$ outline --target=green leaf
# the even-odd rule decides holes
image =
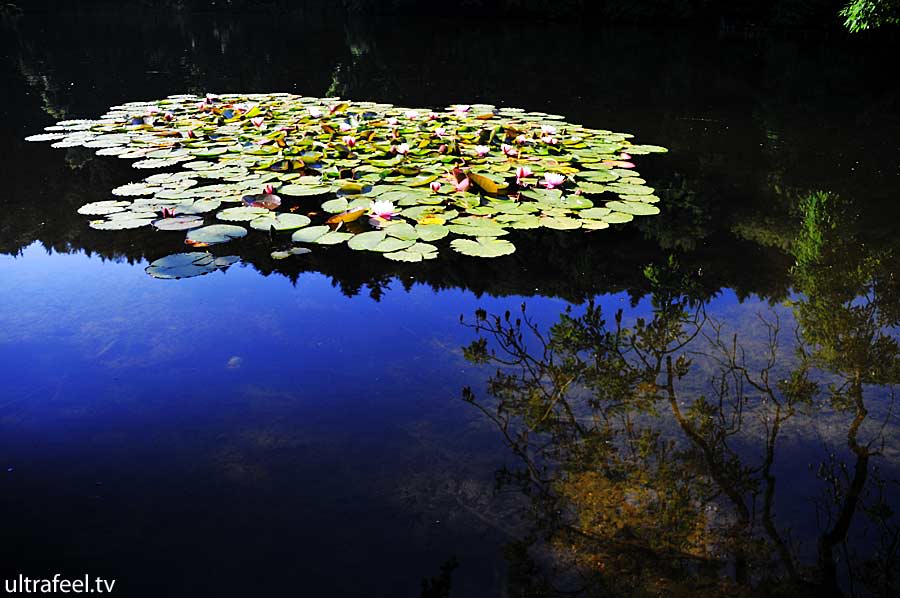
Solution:
[[[460,253],[468,256],[489,258],[498,257],[510,254],[515,251],[515,247],[511,242],[501,239],[490,239],[480,238],[476,240],[462,239],[458,239],[451,241],[451,248]]]

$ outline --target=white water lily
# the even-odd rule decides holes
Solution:
[[[390,201],[383,201],[379,200],[371,202],[370,207],[370,213],[377,217],[390,220],[397,213],[394,204]]]

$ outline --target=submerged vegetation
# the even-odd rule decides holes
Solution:
[[[114,107],[98,120],[64,120],[27,140],[53,142],[53,147],[87,147],[102,155],[133,159],[135,169],[181,168],[174,172],[161,172],[111,190],[116,199],[91,202],[78,209],[80,214],[97,217],[88,224],[98,230],[121,230],[152,226],[160,231],[186,231],[185,244],[200,248],[244,237],[248,227],[268,232],[281,247],[271,253],[274,260],[307,253],[289,244],[346,245],[351,249],[377,252],[394,261],[417,262],[438,257],[439,248],[434,243],[452,235],[449,246],[461,255],[496,258],[516,251],[513,243],[503,238],[512,230],[540,228],[595,231],[659,212],[653,188],[634,170],[633,156],[668,151],[662,146],[633,144],[631,134],[591,129],[565,122],[562,116],[487,105],[454,105],[441,112],[405,109],[383,104],[282,94],[209,96],[179,95],[155,102],[136,102]],[[208,273],[210,264],[183,257],[174,259],[183,266],[174,272],[164,267],[168,278]],[[153,263],[147,272],[155,276],[165,264]],[[206,214],[231,224],[208,222]]]

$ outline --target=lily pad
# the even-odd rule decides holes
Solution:
[[[383,254],[385,257],[394,261],[411,262],[419,262],[424,260],[435,259],[438,257],[438,250],[435,246],[425,243],[417,243],[403,250]]]
[[[186,238],[186,243],[192,245],[210,245],[223,243],[246,236],[247,230],[241,226],[231,225],[217,224],[202,227],[189,231]]]
[[[314,226],[300,229],[292,234],[292,241],[298,243],[306,243],[315,242],[315,240],[327,233],[331,230],[329,226],[322,225],[318,226]]]
[[[511,242],[501,239],[490,239],[480,238],[476,240],[462,239],[453,240],[450,244],[452,249],[464,255],[476,257],[492,258],[511,254],[515,251],[515,247]]]
[[[305,215],[290,213],[277,213],[269,212],[250,221],[249,224],[251,228],[266,231],[272,229],[279,231],[286,231],[301,228],[310,224],[311,220]]]
[[[203,275],[218,270],[221,266],[213,255],[207,252],[189,252],[170,255],[153,261],[145,270],[151,277],[162,279],[175,279],[188,278]]]
[[[262,215],[272,213],[268,210],[260,207],[244,206],[240,206],[225,209],[217,213],[217,218],[221,220],[230,221],[250,221]]]
[[[152,223],[155,229],[168,231],[187,230],[200,227],[204,225],[204,219],[199,216],[190,215],[188,216],[180,216],[155,220]]]
[[[123,211],[127,209],[131,206],[131,202],[125,201],[120,201],[108,200],[89,203],[82,206],[76,211],[83,215],[105,215]]]

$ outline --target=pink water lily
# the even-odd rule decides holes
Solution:
[[[339,123],[339,128],[341,132],[347,132],[351,130],[352,126],[347,122],[343,122]]]
[[[356,143],[356,139],[352,136],[346,136],[342,138],[343,143],[349,147],[350,148],[354,147]]]
[[[467,177],[462,180],[463,181],[454,182],[454,186],[457,192],[464,192],[468,190],[470,185],[470,179]]]
[[[388,125],[393,126],[397,125],[399,122],[397,118],[395,117],[388,117],[386,121]]]
[[[501,144],[501,149],[505,155],[510,156],[514,156],[519,152],[516,148],[508,144]]]
[[[172,209],[167,207],[163,207],[161,211],[162,217],[165,218],[170,218],[175,216],[174,209]]]
[[[439,127],[434,130],[434,134],[439,137],[443,137],[446,133],[446,129],[442,127]]]
[[[313,107],[311,107],[307,109],[309,114],[312,118],[319,118],[322,116],[322,112],[319,108]]]
[[[454,105],[453,107],[453,111],[457,113],[465,113],[469,111],[471,107],[468,105]]]
[[[632,158],[632,156],[626,153],[620,153],[619,157],[619,160],[631,160]]]
[[[407,143],[403,143],[396,146],[392,146],[392,148],[397,154],[404,155],[408,154],[410,147]]]
[[[411,119],[409,120],[414,120],[418,118],[419,114],[417,111],[411,110],[410,111],[406,111],[405,114],[406,118]]]
[[[164,120],[169,121],[171,121],[175,119],[175,115],[171,112],[168,112],[164,113]]]
[[[370,212],[373,216],[387,220],[389,220],[398,214],[392,202],[379,200],[371,202],[370,207]]]
[[[533,171],[529,167],[525,166],[521,166],[516,169],[516,183],[521,186],[522,182],[522,179],[529,177],[533,175]]]
[[[430,121],[437,120],[441,115],[435,112],[430,112],[428,115],[428,120],[432,120]]]
[[[557,134],[556,133],[557,131],[556,127],[549,125],[542,125],[541,128],[541,132],[544,136]]]
[[[546,135],[542,137],[541,136],[541,141],[549,145],[557,145],[558,143],[557,139],[554,137],[550,135]]]
[[[436,193],[440,191],[441,187],[441,183],[437,181],[434,181],[430,183],[430,187],[432,191],[432,192]]]
[[[522,134],[519,134],[515,139],[515,143],[522,145],[527,143],[528,139],[526,135]]]
[[[475,154],[479,157],[485,157],[490,151],[490,147],[482,145],[478,145],[474,147]]]
[[[251,118],[250,121],[255,127],[261,128],[264,122],[264,118],[262,117],[254,117],[256,118]]]
[[[548,172],[544,174],[544,180],[540,183],[548,189],[552,189],[562,185],[566,181],[566,177],[561,174]]]
[[[264,186],[263,193],[266,194],[273,194],[274,192],[274,188],[272,184],[267,184]]]

